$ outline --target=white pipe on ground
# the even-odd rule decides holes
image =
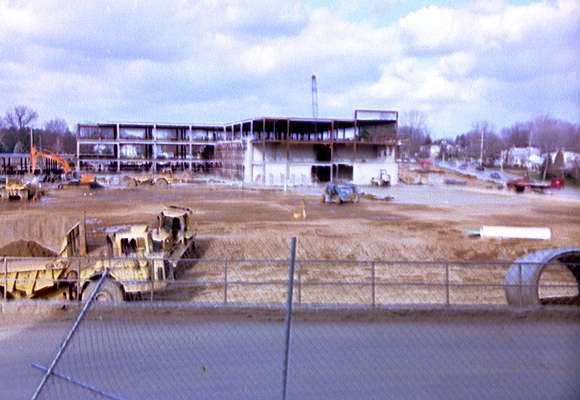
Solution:
[[[503,238],[524,239],[551,240],[551,228],[529,227],[521,227],[499,226],[482,226],[479,233],[481,238]]]

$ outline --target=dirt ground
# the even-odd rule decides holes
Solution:
[[[195,210],[200,258],[287,258],[289,237],[298,236],[298,257],[312,259],[340,259],[361,260],[378,259],[395,261],[406,260],[428,261],[451,260],[468,260],[509,261],[531,250],[580,245],[580,202],[561,201],[549,198],[524,199],[514,195],[497,203],[450,205],[438,200],[445,192],[441,189],[433,195],[433,205],[405,204],[364,199],[358,204],[322,205],[319,196],[309,196],[291,192],[212,185],[184,185],[163,189],[149,187],[91,190],[73,187],[51,192],[38,203],[12,202],[0,204],[0,248],[17,240],[34,240],[54,251],[58,251],[64,232],[85,212],[89,239],[94,251],[103,242],[106,230],[112,227],[138,223],[154,224],[156,215],[164,205],[174,204],[191,207]],[[552,241],[519,240],[487,240],[469,237],[467,233],[483,225],[546,226],[552,229]],[[299,210],[302,199],[305,203],[306,219],[294,219],[293,211]],[[470,190],[464,190],[464,196],[471,196]],[[490,198],[496,195],[489,191]]]
[[[34,240],[53,251],[58,251],[64,232],[85,212],[87,220],[87,231],[92,254],[99,254],[107,231],[120,226],[138,223],[154,224],[156,216],[163,206],[172,204],[191,207],[195,210],[196,226],[198,232],[197,257],[206,260],[228,257],[236,259],[284,258],[288,256],[290,237],[298,237],[298,259],[342,259],[356,261],[367,260],[410,261],[510,261],[532,250],[580,245],[580,201],[566,201],[548,197],[533,197],[511,196],[492,190],[483,193],[470,191],[478,188],[464,188],[424,187],[431,192],[432,204],[411,204],[403,200],[390,202],[363,199],[359,204],[322,205],[319,195],[306,195],[301,193],[223,185],[194,184],[162,188],[154,187],[122,188],[92,190],[80,187],[72,187],[50,192],[39,202],[22,203],[18,202],[0,203],[0,248],[18,240]],[[545,226],[552,229],[552,241],[519,240],[494,240],[469,237],[467,232],[483,225]],[[328,268],[309,274],[313,283],[325,278],[343,279],[347,275],[351,278],[371,276],[369,268],[350,265],[347,273],[343,267],[331,272]],[[250,264],[238,268],[238,277],[251,276],[257,279],[277,275],[283,280],[284,267],[256,269]],[[440,282],[443,278],[444,269],[412,271],[408,267],[405,274],[415,282]],[[376,271],[378,279],[400,277],[403,266],[390,265]],[[477,195],[486,201],[471,203],[441,201],[449,193],[456,197]],[[487,276],[487,282],[502,283],[505,269],[489,268],[489,272],[477,271]],[[451,270],[452,281],[469,282],[475,271]],[[212,276],[208,262],[186,276],[203,277]],[[302,200],[305,204],[306,220],[293,218],[293,212],[299,210]],[[397,298],[397,290],[384,290],[385,301]],[[486,293],[487,297],[503,299],[503,290],[494,294]],[[312,288],[310,297],[318,299],[317,289]],[[407,189],[402,186],[397,189],[401,196]],[[440,299],[444,293],[435,293],[433,297]],[[368,302],[366,293],[361,302]],[[256,288],[257,293],[267,288]],[[396,268],[397,274],[389,273]]]

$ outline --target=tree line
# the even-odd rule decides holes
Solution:
[[[30,151],[30,133],[32,128],[33,141],[37,148],[56,153],[61,153],[71,154],[76,152],[76,137],[70,130],[66,121],[61,118],[53,118],[39,125],[39,114],[33,109],[24,105],[18,105],[6,111],[3,117],[0,117],[0,153],[24,153]]]
[[[515,147],[526,147],[530,145],[539,149],[542,154],[562,150],[580,153],[580,125],[566,121],[547,115],[543,115],[528,121],[514,123],[513,125],[497,130],[487,121],[481,121],[474,124],[470,130],[460,133],[454,138],[449,138],[438,141],[453,145],[452,153],[445,156],[465,158],[480,158],[482,132],[484,147],[484,159],[498,159],[502,151]],[[403,140],[406,153],[412,156],[421,156],[421,147],[433,143],[427,123],[427,115],[419,111],[411,111],[402,115],[398,131],[399,138]]]

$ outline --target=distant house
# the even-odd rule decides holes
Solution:
[[[421,155],[432,160],[436,159],[440,156],[441,152],[441,145],[436,144],[433,144],[429,145],[422,145],[420,149]]]
[[[502,151],[501,156],[505,166],[511,167],[524,168],[539,169],[543,162],[544,158],[542,157],[540,149],[535,147],[515,147]]]
[[[567,151],[562,151],[563,159],[563,168],[566,170],[572,169],[575,167],[576,163],[580,163],[580,153],[571,152]],[[554,163],[559,152],[551,152],[553,153],[549,153],[552,163]]]

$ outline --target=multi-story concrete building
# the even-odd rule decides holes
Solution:
[[[398,166],[396,162],[398,113],[393,111],[356,110],[353,119],[274,117],[260,117],[222,125],[135,123],[113,123],[79,124],[77,132],[77,170],[90,170],[98,172],[119,172],[128,170],[157,171],[163,168],[186,169],[219,174],[224,177],[265,185],[305,185],[337,179],[351,181],[357,184],[369,184],[372,177],[388,174],[395,185],[398,179]]]

